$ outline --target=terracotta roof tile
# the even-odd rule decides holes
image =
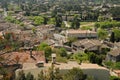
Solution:
[[[39,61],[44,61],[45,63],[45,59],[44,52],[42,51],[32,51],[32,58],[30,55],[30,51],[25,51],[27,52],[15,52],[3,54],[2,56],[5,58],[4,63],[9,64],[9,65],[16,64],[18,60],[18,63],[22,64],[23,63],[37,63]]]

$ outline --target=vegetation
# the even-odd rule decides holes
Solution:
[[[115,36],[114,32],[112,32],[110,38],[110,40],[113,44],[115,41]]]
[[[62,23],[62,16],[61,15],[56,15],[55,18],[56,25],[55,23],[56,27],[61,27]]]
[[[72,22],[71,27],[71,28],[75,29],[79,29],[80,27],[80,22],[78,14],[77,16],[76,14]]]
[[[110,76],[110,80],[120,80],[120,78],[115,76]]]
[[[115,40],[115,41],[119,42],[117,41],[120,41],[120,30],[118,29],[113,29]]]
[[[54,48],[53,51],[54,54],[55,52],[57,56],[56,59],[57,62],[66,63],[67,63],[68,59],[67,61],[67,52],[65,48],[62,48],[58,49]]]
[[[45,43],[41,43],[37,48],[38,51],[44,51],[45,52],[45,56],[46,58],[50,56],[51,56],[52,51],[51,47],[50,47]]]
[[[33,20],[35,26],[36,26],[40,25],[44,23],[44,18],[41,16],[36,16],[32,17],[31,15],[30,19]]]
[[[97,29],[98,36],[100,40],[106,40],[108,37],[112,43],[120,41],[120,22],[118,21],[113,21],[116,20],[120,20],[120,11],[119,6],[112,6],[120,3],[120,0],[105,0],[104,4],[102,0],[0,0],[0,8],[4,9],[8,12],[8,16],[4,18],[2,15],[3,15],[4,11],[0,11],[0,19],[5,19],[6,22],[12,23],[21,26],[20,30],[25,30],[29,29],[33,31],[34,35],[30,35],[28,36],[33,36],[37,35],[36,29],[38,28],[37,26],[49,24],[53,24],[57,27],[59,27],[55,29],[63,29],[65,30],[69,28],[65,28],[65,24],[63,24],[64,18],[65,16],[65,21],[70,21],[71,25],[70,29],[78,29],[80,28],[84,30],[91,30],[94,28],[90,26],[94,25],[96,30]],[[102,61],[103,61],[108,50],[109,49],[105,49],[101,50],[101,54],[92,53],[92,52],[85,53],[67,54],[67,50],[64,48],[56,49],[54,52],[53,50],[50,46],[45,43],[42,43],[34,50],[43,51],[45,52],[46,61],[50,57],[53,52],[57,55],[56,61],[58,62],[62,62],[67,63],[68,59],[72,58],[73,59],[80,63],[83,61],[88,61],[92,63],[96,63],[100,65],[102,65]],[[89,78],[78,68],[74,68],[68,71],[65,75],[61,74],[60,73],[59,69],[55,69],[53,64],[52,67],[48,70],[48,74],[45,74],[47,73],[43,71],[42,70],[38,76],[38,80],[90,80],[93,78],[89,77]],[[4,33],[3,36],[0,36],[0,51],[4,51],[6,52],[19,50],[20,47],[25,47],[25,45],[27,41],[20,41],[17,35],[11,32],[7,32],[9,33]],[[20,72],[18,78],[18,80],[35,80],[33,75],[29,72],[26,76],[24,72]],[[105,64],[108,68],[119,69],[120,69],[120,62],[115,63],[111,62],[105,62]],[[70,46],[70,48],[73,42],[77,40],[78,39],[74,37],[70,37],[65,45]],[[7,80],[6,75],[7,77],[7,70],[2,67],[0,67],[0,71],[3,76],[4,76],[4,80]],[[24,24],[24,20],[29,20],[32,22],[31,24],[33,28],[29,27],[28,25]],[[11,16],[15,14],[19,14],[21,19],[18,19]],[[83,25],[87,23],[91,23],[92,22],[96,22],[95,25],[94,24],[85,26],[80,26]],[[15,55],[15,59],[18,64],[18,60],[19,62],[20,57],[16,56]],[[115,80],[117,79],[119,80],[119,78],[113,77],[111,77],[111,80]],[[9,29],[4,29],[6,30],[1,30],[1,32],[7,31]],[[28,42],[28,46],[33,46],[33,45]],[[111,4],[110,6],[105,3]],[[25,40],[25,36],[24,34],[24,38]],[[46,38],[46,37],[47,36],[43,37]]]
[[[86,78],[86,77],[83,73],[81,69],[77,68],[74,68],[70,70],[69,69],[68,73],[65,74],[63,78],[63,80],[85,80]]]
[[[89,26],[84,26],[80,28],[83,30],[92,30],[93,27]]]
[[[88,55],[85,53],[75,53],[74,55],[73,53],[73,57],[72,55],[73,59],[75,59],[80,65],[83,61],[87,61],[88,59]]]
[[[97,28],[108,29],[118,27],[119,29],[120,25],[120,22],[114,21],[106,21],[104,22],[99,22],[95,23],[95,27]]]
[[[66,57],[67,56],[67,52],[65,48],[60,48],[58,54],[60,54],[61,57]]]
[[[67,58],[58,56],[57,55],[56,62],[65,63],[69,62],[68,61]]]
[[[35,80],[34,76],[29,72],[26,76],[24,72],[25,71],[20,71],[16,80]]]
[[[18,50],[20,46],[21,46],[19,40],[18,42],[16,35],[15,37],[14,33],[6,33],[3,35],[4,36],[0,38],[0,50],[5,50],[7,53],[7,51]],[[3,37],[4,37],[4,38],[3,39]]]
[[[108,36],[108,32],[107,31],[103,29],[99,29],[97,32],[99,39],[103,40],[107,38]]]
[[[120,62],[115,62],[117,63],[111,62],[105,62],[105,65],[109,68],[114,69],[118,69],[119,71],[120,67]]]
[[[25,75],[25,73],[23,71],[19,72],[19,74],[16,80],[94,80],[89,78],[91,77],[88,78],[87,75],[84,74],[80,68],[74,68],[67,71],[65,69],[64,73],[61,73],[60,69],[59,68],[55,68],[53,64],[52,65],[47,71],[43,70],[42,69],[38,75],[38,79],[34,79],[34,76],[30,73],[29,73]]]
[[[22,22],[16,19],[11,16],[8,16],[4,19],[7,21],[12,23],[19,24]]]
[[[103,57],[100,55],[95,54],[95,53],[90,52],[88,53],[89,57],[89,61],[92,63],[96,63],[100,65],[102,65],[102,63]]]

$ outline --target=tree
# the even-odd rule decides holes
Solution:
[[[46,17],[42,17],[44,18],[44,22],[42,23],[47,24],[48,20],[48,18]]]
[[[60,48],[59,51],[60,56],[62,57],[66,57],[67,56],[67,52],[65,48]]]
[[[77,68],[74,68],[70,70],[69,69],[68,73],[67,73],[63,76],[63,80],[85,80],[86,78],[86,77],[83,73],[81,69]]]
[[[80,21],[78,17],[80,16],[76,15],[73,20],[72,25],[71,23],[71,28],[76,29],[80,28]]]
[[[61,27],[62,23],[62,16],[60,15],[56,15],[55,20],[56,23],[56,27]]]
[[[55,70],[54,75],[56,80],[62,80],[62,75],[60,73],[60,69],[59,68],[55,68]]]
[[[49,45],[45,43],[41,43],[37,48],[38,51],[43,50],[45,53],[45,57],[49,57],[51,55],[52,51],[51,47],[47,46]]]
[[[88,58],[87,54],[83,53],[77,53],[73,54],[73,59],[77,60],[81,65],[82,60],[83,61],[87,61],[88,59]]]
[[[116,41],[120,41],[120,30],[118,29],[114,29],[113,31],[115,35],[115,39]]]
[[[120,78],[115,76],[110,76],[110,80],[120,80]]]
[[[99,16],[98,19],[98,21],[102,22],[103,21],[106,19],[102,16]]]
[[[96,22],[98,23],[95,23],[94,27],[95,25],[95,28],[99,28],[100,27],[100,23]]]
[[[118,69],[119,71],[120,67],[120,62],[116,62],[114,66],[113,67],[114,69]]]
[[[47,57],[51,56],[52,51],[51,47],[47,46],[47,48],[46,46],[44,50],[45,52],[45,57]]]
[[[102,64],[102,56],[100,55],[95,54],[95,53],[90,52],[88,53],[89,57],[89,61],[92,63],[96,63],[100,65]]]
[[[35,27],[36,26],[40,25],[44,23],[44,18],[41,16],[36,16],[34,17],[30,17],[30,20],[31,18],[34,22]]]
[[[107,38],[108,34],[109,33],[105,30],[101,29],[99,29],[97,33],[100,40],[101,39],[103,40]]]
[[[37,48],[37,50],[44,50],[46,46],[47,48],[48,44],[45,43],[41,43]]]
[[[55,68],[53,63],[51,66],[47,71],[47,72],[44,70],[41,71],[38,75],[38,80],[64,80],[62,78],[62,74],[61,76],[59,68]]]
[[[113,44],[115,41],[115,36],[114,32],[112,32],[110,38],[110,40]]]

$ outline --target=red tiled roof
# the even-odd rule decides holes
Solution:
[[[21,64],[24,63],[37,63],[39,61],[44,61],[45,63],[45,59],[44,52],[42,51],[32,51],[32,58],[30,55],[30,51],[25,51],[27,52],[17,52],[7,53],[1,56],[5,57],[3,58],[5,59],[4,62],[5,63],[9,65],[16,64],[17,62]]]

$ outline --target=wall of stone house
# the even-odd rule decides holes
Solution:
[[[109,54],[106,55],[106,60],[109,61],[116,62],[116,57]]]
[[[90,76],[94,77],[94,80],[109,80],[110,75],[109,70],[103,69],[82,69],[85,75],[86,74]]]
[[[105,69],[82,69],[83,73],[88,75],[89,76],[93,77],[94,79],[95,80],[109,80],[110,75],[109,70]],[[63,69],[59,71],[62,73],[63,74],[67,73],[69,69]]]
[[[85,38],[97,38],[98,37],[96,33],[78,33],[74,34],[70,33],[66,33],[66,36],[69,37],[73,37],[82,38],[80,39]]]

